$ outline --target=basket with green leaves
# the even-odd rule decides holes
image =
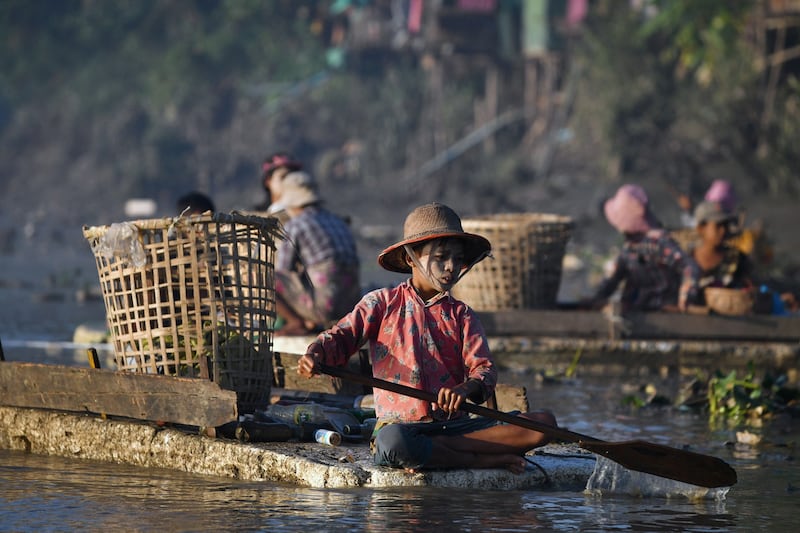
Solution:
[[[267,405],[272,382],[272,336],[275,318],[274,268],[275,241],[281,231],[277,220],[238,213],[216,213],[170,218],[143,220],[82,228],[94,253],[118,370],[209,379],[237,393],[240,412],[249,412]]]

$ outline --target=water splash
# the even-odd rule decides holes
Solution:
[[[731,487],[711,488],[702,487],[645,473],[629,470],[606,458],[598,455],[594,470],[587,483],[585,493],[596,495],[609,494],[624,494],[639,497],[664,497],[668,498],[681,497],[691,500],[724,500]]]

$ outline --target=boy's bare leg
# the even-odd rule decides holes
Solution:
[[[550,439],[546,434],[510,424],[503,424],[461,436],[439,436],[433,438],[433,448],[431,457],[425,467],[506,468],[515,473],[522,473],[525,468],[525,461],[522,456],[529,450],[547,444]],[[545,412],[532,412],[520,416],[556,427],[556,421],[552,414]]]

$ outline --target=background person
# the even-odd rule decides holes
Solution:
[[[746,254],[730,244],[729,239],[731,229],[737,222],[736,215],[721,203],[713,201],[704,201],[699,204],[694,212],[694,217],[698,238],[687,252],[687,259],[680,294],[680,307],[685,310],[688,305],[705,306],[704,288],[708,287],[745,288],[752,286],[752,266]]]
[[[722,179],[715,179],[709,187],[704,195],[703,202],[717,202],[722,206],[723,210],[732,215],[736,215],[739,209],[739,200],[733,186],[729,181]],[[684,227],[695,229],[697,224],[694,214],[696,206],[688,195],[680,192],[677,196],[677,202],[681,211],[681,222]],[[737,228],[730,228],[735,231]]]
[[[278,202],[281,196],[282,190],[281,184],[284,177],[290,172],[303,170],[303,166],[301,162],[286,152],[277,152],[265,158],[262,164],[262,171],[261,176],[262,186],[265,192],[265,200],[253,208],[257,211],[267,211],[272,203]]]
[[[187,215],[201,214],[207,212],[214,212],[215,208],[214,203],[208,195],[197,191],[192,191],[180,197],[176,202],[176,210],[178,214]]]
[[[593,308],[602,307],[623,282],[621,297],[622,311],[678,310],[678,295],[685,263],[684,253],[678,244],[662,226],[649,208],[649,200],[645,191],[639,185],[627,184],[619,188],[613,197],[604,203],[604,213],[608,221],[624,238],[623,246],[614,263],[612,271],[601,283],[594,296],[583,303]]]
[[[323,207],[316,183],[310,175],[304,172],[292,172],[282,178],[280,202],[272,203],[270,213],[285,213],[289,220],[284,224],[285,238],[278,246],[275,270],[276,280],[276,304],[278,316],[284,320],[284,324],[275,335],[302,335],[317,331],[332,324],[351,309],[361,296],[359,272],[360,265],[355,240],[348,223]]]

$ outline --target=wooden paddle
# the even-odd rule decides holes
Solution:
[[[550,435],[555,438],[576,443],[582,448],[607,458],[628,469],[707,488],[726,487],[734,485],[737,481],[737,474],[731,466],[719,458],[639,440],[619,442],[608,442],[525,418],[467,402],[461,404],[461,410]],[[430,402],[437,402],[437,396],[432,393],[364,375],[357,374],[340,368],[317,363],[317,369],[323,374],[382,389]]]

